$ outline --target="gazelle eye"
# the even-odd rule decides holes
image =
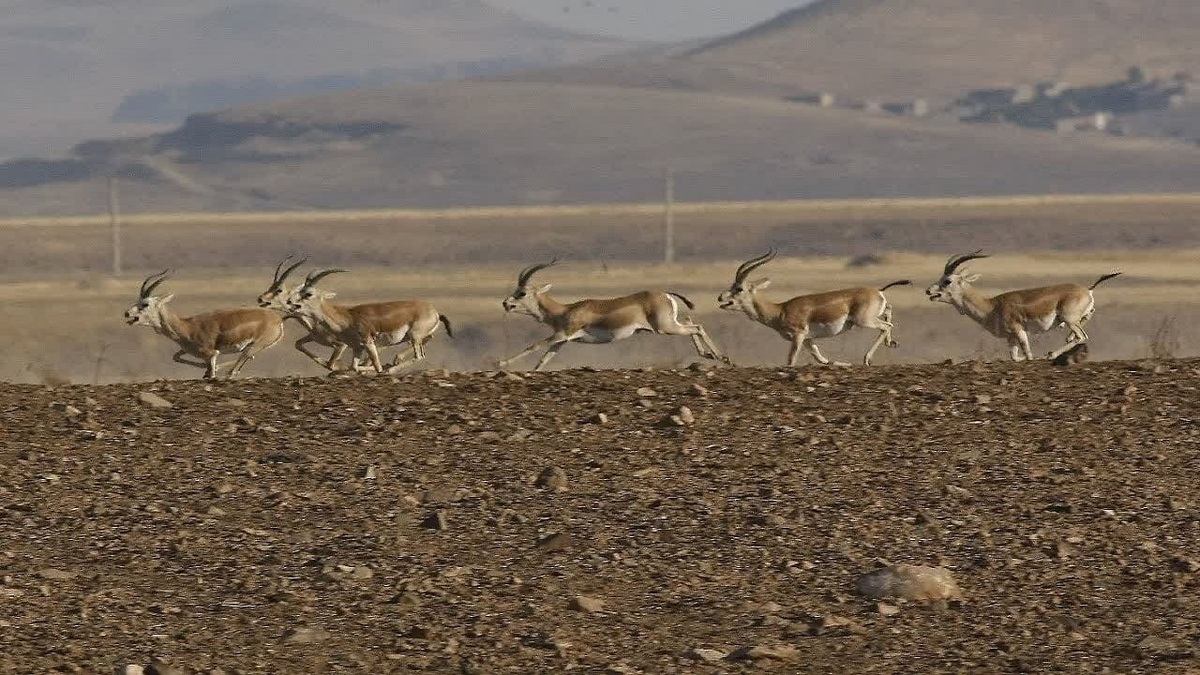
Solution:
[[[518,290],[512,295],[516,299],[520,299],[524,297],[525,297],[526,293],[524,291]]]

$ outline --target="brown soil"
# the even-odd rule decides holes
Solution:
[[[155,664],[159,673],[496,672],[724,673],[772,667],[781,672],[1144,672],[1182,672],[1200,665],[1200,496],[1199,360],[1089,363],[1060,369],[1045,363],[893,366],[868,369],[563,371],[518,376],[432,373],[400,379],[292,379],[74,387],[0,386],[0,672],[113,672],[127,664]],[[887,561],[949,567],[967,597],[948,603],[878,603],[855,594],[855,581]],[[536,484],[548,467],[561,468],[565,489]],[[150,389],[174,404],[156,409],[136,399]],[[693,425],[666,420],[682,406],[691,409]]]

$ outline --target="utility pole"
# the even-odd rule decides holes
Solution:
[[[122,246],[120,220],[119,187],[118,178],[111,174],[108,178],[108,207],[111,237],[111,272],[114,277],[122,274]]]
[[[668,165],[664,172],[664,239],[663,264],[670,264],[674,262],[674,220],[675,182],[673,166]]]

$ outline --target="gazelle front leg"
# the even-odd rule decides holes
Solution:
[[[815,341],[810,338],[805,340],[804,343],[812,355],[823,365],[830,365],[844,367],[852,365],[846,362],[832,361],[823,356],[816,344]]]
[[[207,369],[208,365],[207,361],[190,360],[183,357],[191,355],[185,350],[181,349],[172,356],[172,360],[180,364]]]
[[[503,359],[498,362],[499,368],[504,368],[513,363],[529,355],[554,341],[557,337],[555,334],[542,340],[540,340],[532,344],[524,350],[516,355],[507,359]]]
[[[370,358],[373,368],[376,373],[383,373],[384,369],[379,355],[377,346],[373,336],[369,335],[364,339],[364,346]]]
[[[1028,334],[1023,326],[1017,325],[1012,328],[1013,338],[1027,361],[1033,361],[1033,356]],[[1014,347],[1014,357],[1016,352]],[[1013,360],[1021,360],[1015,358]]]
[[[562,347],[569,342],[567,339],[554,343],[550,346],[534,368],[535,371],[540,371],[554,358]]]
[[[335,347],[334,355],[332,355],[327,359],[321,357],[304,346],[317,340],[310,334],[296,341],[294,344],[295,349],[301,352],[317,364],[330,370],[335,370],[334,365],[342,352]],[[339,345],[342,351],[344,351],[345,345]]]

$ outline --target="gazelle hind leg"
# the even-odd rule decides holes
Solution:
[[[410,338],[412,350],[409,356],[405,357],[401,354],[398,354],[386,371],[390,375],[413,366],[426,358],[424,347],[432,338],[432,335],[425,335],[424,337],[418,338],[413,335]]]
[[[285,335],[283,327],[281,323],[275,336],[264,344],[257,340],[251,342],[243,348],[239,357],[234,364],[228,375],[228,379],[233,379],[249,361],[253,360],[257,355],[279,343]]]
[[[1069,332],[1068,333],[1065,344],[1061,347],[1048,353],[1046,358],[1054,359],[1079,344],[1087,342],[1089,338],[1087,334],[1083,329],[1081,324],[1083,320],[1078,323],[1071,323],[1064,321]]]
[[[884,309],[879,318],[871,318],[863,321],[859,324],[865,328],[872,328],[879,331],[879,335],[866,353],[863,360],[864,365],[870,366],[872,358],[877,349],[882,345],[886,343],[888,347],[894,347],[898,345],[892,337],[891,332],[893,325],[890,320],[891,316],[890,307]]]
[[[678,315],[678,308],[675,306],[675,313],[665,317],[660,315],[652,328],[656,333],[667,335],[687,335],[691,338],[697,354],[701,357],[725,362],[729,361],[720,351],[701,325],[689,319],[681,321]]]

